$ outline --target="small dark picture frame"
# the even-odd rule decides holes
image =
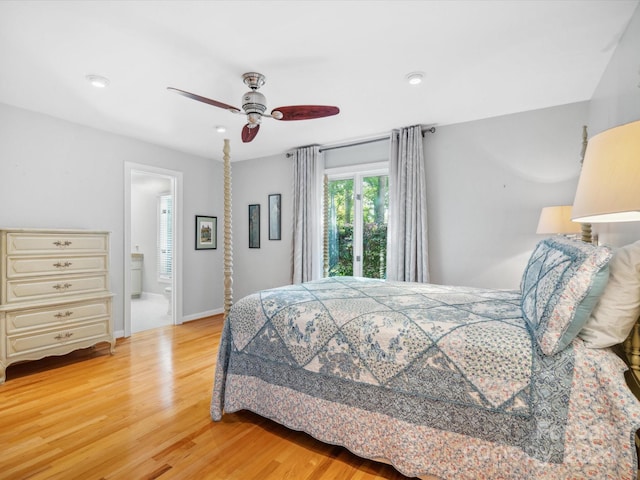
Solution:
[[[269,240],[281,240],[281,194],[272,194],[268,196],[269,222]]]
[[[217,217],[209,216],[196,215],[196,232],[195,249],[198,250],[217,249]]]
[[[252,204],[248,206],[249,218],[249,248],[260,248],[260,204]]]

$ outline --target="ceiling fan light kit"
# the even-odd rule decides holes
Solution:
[[[263,116],[277,120],[288,121],[313,119],[335,115],[339,113],[339,108],[334,106],[314,105],[304,105],[277,107],[270,114],[266,114],[266,97],[257,90],[265,84],[266,76],[256,72],[249,72],[242,75],[243,81],[251,90],[242,96],[242,110],[233,106],[172,87],[166,87],[170,90],[189,98],[239,114],[244,113],[247,117],[247,124],[243,127],[241,138],[244,143],[250,142],[257,136]]]

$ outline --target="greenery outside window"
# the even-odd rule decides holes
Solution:
[[[333,169],[327,171],[329,195],[328,203],[329,219],[328,225],[329,235],[329,276],[361,276],[371,278],[386,278],[386,255],[388,208],[388,167],[383,167],[364,169],[360,166],[355,166],[348,169]]]

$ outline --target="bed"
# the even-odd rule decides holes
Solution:
[[[246,409],[325,442],[343,446],[361,457],[388,462],[404,475],[448,479],[636,479],[635,431],[640,427],[640,404],[624,382],[626,364],[610,347],[627,336],[638,316],[640,297],[637,269],[640,243],[616,251],[557,236],[538,242],[525,269],[519,290],[502,290],[387,281],[352,277],[335,277],[258,292],[235,302],[227,315],[219,347],[210,412],[213,420],[220,420],[224,414]]]

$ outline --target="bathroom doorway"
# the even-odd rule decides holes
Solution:
[[[180,239],[179,222],[181,202],[178,195],[180,191],[181,173],[143,165],[126,164],[127,190],[125,201],[125,238],[125,337],[137,332],[154,328],[181,323],[181,294],[178,280],[180,270],[179,251]]]

